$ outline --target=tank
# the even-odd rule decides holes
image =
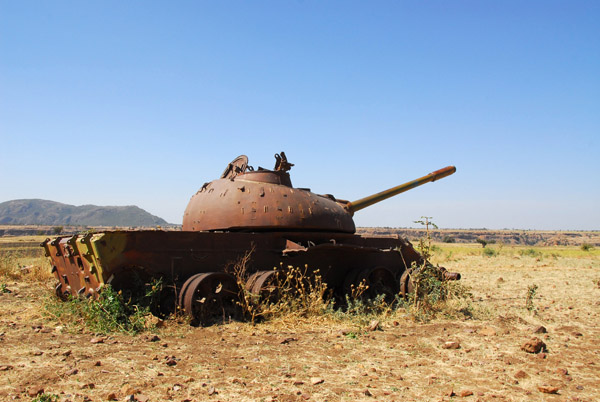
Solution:
[[[57,279],[56,294],[60,297],[97,297],[103,286],[109,284],[120,290],[129,290],[137,283],[160,279],[164,285],[158,315],[180,310],[191,316],[193,325],[209,324],[219,317],[235,316],[239,297],[244,291],[259,295],[276,285],[277,273],[290,268],[301,268],[309,278],[317,272],[340,301],[355,286],[361,283],[368,285],[367,297],[383,294],[386,298],[410,291],[409,267],[423,264],[423,258],[406,239],[396,236],[357,236],[353,216],[355,212],[423,184],[441,179],[454,173],[456,169],[452,166],[441,169],[420,178],[355,201],[341,200],[329,194],[314,194],[310,189],[293,187],[289,172],[293,165],[283,152],[275,155],[276,163],[272,170],[251,167],[245,154],[229,163],[219,178],[205,184],[192,196],[184,213],[181,231],[147,230],[124,230],[93,232],[48,239],[41,244],[52,265],[52,271]],[[460,279],[460,275],[441,268],[440,276],[445,279]],[[240,279],[239,264],[243,264],[244,277]]]

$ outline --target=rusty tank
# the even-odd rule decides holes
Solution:
[[[409,241],[398,236],[357,236],[353,216],[355,212],[423,184],[441,179],[454,173],[455,167],[449,166],[417,179],[355,201],[342,200],[330,195],[314,194],[310,189],[293,187],[289,172],[293,164],[288,161],[285,153],[275,154],[275,169],[251,168],[245,155],[240,156],[227,165],[220,178],[204,184],[191,198],[184,213],[182,231],[146,230],[124,230],[93,232],[48,239],[41,244],[52,265],[52,271],[57,279],[56,294],[60,297],[97,297],[103,286],[109,284],[117,289],[129,289],[138,281],[146,282],[159,278],[164,285],[159,313],[166,314],[179,309],[191,316],[194,324],[210,323],[216,317],[234,316],[240,291],[240,278],[232,273],[236,264],[244,263],[245,291],[259,296],[273,283],[277,273],[290,267],[300,267],[309,276],[316,272],[340,300],[354,285],[367,284],[371,296],[382,294],[392,296],[400,292],[408,293],[410,285],[409,267],[423,264],[423,259]],[[460,279],[460,274],[447,272],[442,268],[440,275],[446,279]]]

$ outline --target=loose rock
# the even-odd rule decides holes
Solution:
[[[31,387],[27,392],[29,397],[35,397],[44,393],[44,388],[36,387]]]
[[[494,328],[487,326],[478,331],[479,334],[486,336],[493,336],[497,335],[497,331]]]
[[[523,344],[521,347],[522,350],[528,353],[539,353],[543,350],[546,350],[546,345],[543,341],[536,337],[534,337]]]
[[[379,329],[379,324],[381,323],[377,320],[372,320],[367,328],[368,331],[374,331],[378,329]]]
[[[534,328],[533,332],[538,334],[543,333],[547,333],[547,329],[543,326],[539,326]]]
[[[559,389],[560,388],[552,386],[546,385],[540,385],[542,386],[538,386],[538,390],[543,393],[552,394],[557,394]]]
[[[520,370],[515,373],[514,377],[520,379],[528,378],[530,376],[527,373],[522,370]]]
[[[446,341],[442,346],[443,349],[458,349],[461,347],[459,342],[453,341]]]
[[[456,396],[456,394],[453,389],[454,388],[450,388],[446,390],[443,395],[446,396],[451,397]]]
[[[324,382],[324,380],[323,378],[315,377],[310,379],[313,386],[314,385],[320,384]]]

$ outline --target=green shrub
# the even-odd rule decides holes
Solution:
[[[135,297],[126,299],[121,292],[117,292],[109,285],[105,285],[102,289],[97,300],[93,299],[71,298],[64,302],[55,299],[44,306],[47,313],[65,324],[77,323],[89,330],[98,333],[121,332],[131,334],[142,332],[150,327],[147,319],[151,315],[150,311],[152,303],[156,296],[162,289],[162,282],[159,280],[146,285],[146,292]]]
[[[484,248],[482,251],[482,255],[488,257],[495,257],[499,254],[498,253],[495,249],[491,248]]]
[[[594,248],[591,244],[587,243],[583,243],[580,247],[581,250],[585,251],[589,251],[593,249]]]
[[[42,394],[37,396],[31,401],[34,402],[56,402],[59,400],[59,396],[54,394],[50,394],[44,393]]]
[[[532,248],[530,248],[522,250],[518,253],[522,256],[526,256],[536,258],[538,258],[542,256],[542,253]]]
[[[534,305],[533,300],[535,296],[538,289],[538,285],[534,284],[529,286],[528,287],[526,298],[526,309],[531,312],[535,312],[536,309]]]

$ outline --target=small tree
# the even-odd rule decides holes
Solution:
[[[456,242],[455,238],[447,235],[445,235],[442,240],[442,242],[447,243],[454,243]]]
[[[57,226],[53,227],[53,233],[56,235],[60,235],[62,232],[64,228],[63,226]]]
[[[476,241],[481,244],[484,249],[488,243],[485,239],[481,238],[478,238]]]

